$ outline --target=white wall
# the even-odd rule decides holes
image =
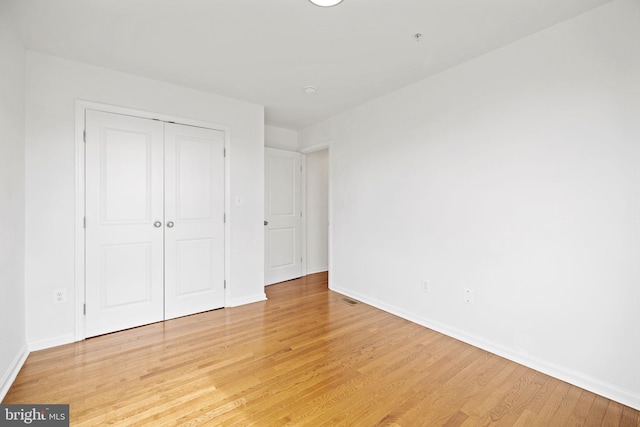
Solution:
[[[33,52],[27,52],[26,147],[26,261],[27,339],[35,349],[73,340],[76,314],[72,296],[75,292],[74,273],[74,202],[75,156],[74,116],[76,99],[92,101],[229,126],[231,130],[231,201],[240,196],[243,204],[232,203],[230,207],[231,263],[228,286],[233,305],[264,299],[263,278],[263,206],[264,110],[260,106]],[[57,288],[67,288],[70,301],[66,304],[52,305],[52,291]]]
[[[291,151],[298,151],[298,132],[293,130],[267,125],[265,128],[265,134],[264,138],[265,142],[265,147],[273,148]]]
[[[306,233],[307,253],[306,274],[311,274],[328,270],[328,173],[329,149],[325,149],[306,154]]]
[[[327,120],[307,127],[301,130],[298,134],[298,147],[301,152],[306,152],[316,146],[328,146],[330,145],[333,132],[331,125],[331,120]]]
[[[640,338],[640,191],[640,3],[635,0],[619,0],[350,111],[301,133],[301,145],[314,144],[313,138],[325,131],[331,140],[332,204],[332,288],[640,409]],[[464,287],[475,291],[475,305],[463,302]],[[423,293],[421,279],[431,280],[432,293]]]
[[[21,42],[11,30],[9,24],[0,15],[0,402],[6,393],[18,370],[27,354],[25,334],[24,265],[25,232],[24,223],[25,206],[24,197],[25,165],[24,149],[25,127],[25,52]]]

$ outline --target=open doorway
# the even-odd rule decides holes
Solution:
[[[329,267],[329,154],[328,147],[320,150],[305,154],[306,172],[305,188],[306,202],[306,275],[328,271]]]

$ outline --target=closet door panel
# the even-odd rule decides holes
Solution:
[[[85,250],[86,336],[89,337],[163,320],[163,227],[157,225],[163,221],[163,124],[156,121],[96,111],[87,111],[86,118],[85,182],[86,218]]]
[[[224,303],[224,132],[175,124],[165,124],[165,215],[166,219],[165,236],[165,315],[167,319],[223,307]]]

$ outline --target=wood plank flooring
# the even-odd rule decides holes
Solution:
[[[268,301],[175,319],[32,353],[2,403],[70,403],[71,426],[127,425],[154,426],[199,425],[226,426],[535,426],[619,426],[640,427],[640,412],[463,343],[364,304],[350,305],[340,300],[342,296],[328,290],[325,273],[267,287]]]

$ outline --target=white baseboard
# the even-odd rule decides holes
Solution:
[[[410,314],[399,308],[351,291],[330,283],[329,288],[334,291],[410,321],[489,352],[566,382],[640,411],[640,396],[633,394],[609,384],[604,383],[594,378],[536,359],[521,355],[486,341],[479,337],[475,337],[437,322]]]
[[[68,334],[62,336],[41,340],[29,342],[28,344],[30,352],[41,350],[58,346],[75,342],[75,334]]]
[[[11,364],[9,368],[5,373],[0,381],[0,403],[2,401],[8,392],[11,386],[15,380],[20,370],[24,364],[30,352],[26,342],[15,357]]]
[[[262,293],[247,297],[232,299],[227,303],[226,307],[234,307],[252,303],[263,301],[267,300],[266,294],[264,292]]]
[[[306,275],[309,275],[318,273],[327,272],[328,270],[328,266],[326,266],[324,267],[312,268],[307,270]]]

